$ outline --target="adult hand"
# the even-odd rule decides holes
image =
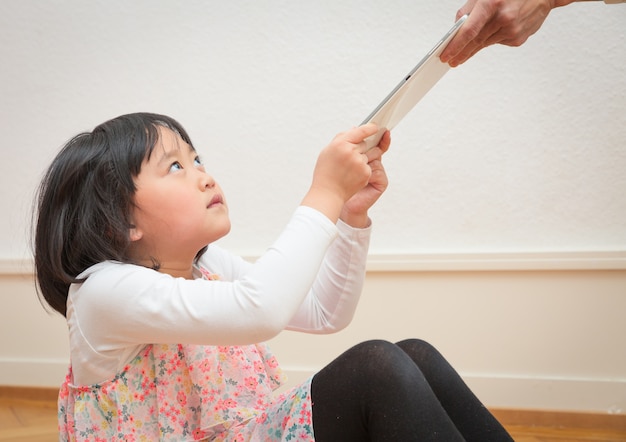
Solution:
[[[494,44],[502,44],[510,46],[520,46],[539,29],[552,9],[558,6],[569,4],[573,0],[468,0],[465,4],[457,13],[456,20],[467,13],[470,15],[457,34],[451,41],[441,55],[442,62],[448,63],[453,67],[465,62],[480,50]]]

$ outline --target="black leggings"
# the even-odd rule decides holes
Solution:
[[[348,350],[313,377],[311,388],[315,440],[320,442],[383,441],[405,442],[418,441],[509,441],[513,440],[501,425],[470,390],[453,368],[433,346],[421,340],[407,340],[395,344],[385,341],[367,341]]]

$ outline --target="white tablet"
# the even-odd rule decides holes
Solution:
[[[366,139],[366,150],[377,145],[385,131],[393,129],[400,121],[425,95],[449,69],[449,65],[440,61],[439,57],[449,42],[456,34],[468,16],[464,15],[453,26],[433,48],[402,80],[363,122],[362,124],[373,122],[379,125],[380,129],[378,133]]]

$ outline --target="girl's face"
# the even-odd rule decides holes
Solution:
[[[160,136],[149,160],[144,162],[136,179],[135,207],[132,212],[133,227],[130,233],[133,257],[141,263],[151,266],[155,258],[160,265],[160,271],[178,276],[188,276],[195,256],[199,250],[208,244],[226,235],[231,228],[226,202],[221,189],[211,176],[207,174],[195,151],[170,129],[159,128]]]

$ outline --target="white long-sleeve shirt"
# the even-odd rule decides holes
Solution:
[[[147,343],[178,343],[208,345],[244,345],[258,343],[273,337],[285,329],[316,333],[330,333],[344,328],[352,319],[363,285],[370,229],[355,229],[339,221],[336,226],[322,214],[312,208],[300,206],[277,241],[254,263],[250,263],[211,244],[198,264],[221,277],[217,281],[177,278],[140,266],[115,262],[103,262],[89,268],[80,276],[85,282],[70,286],[67,314],[74,385],[89,385],[110,379],[135,357]]]

